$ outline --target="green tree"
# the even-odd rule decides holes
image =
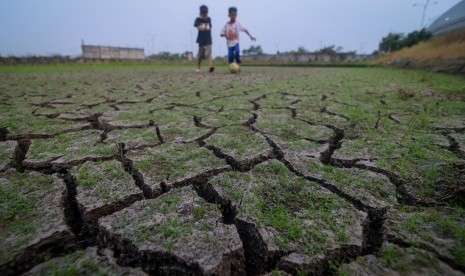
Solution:
[[[382,38],[382,40],[379,45],[379,50],[383,52],[387,52],[399,50],[401,47],[401,40],[403,39],[404,35],[405,34],[399,33],[389,33],[387,36]]]
[[[401,44],[402,48],[405,47],[410,47],[422,41],[428,40],[428,39],[432,37],[432,34],[428,32],[424,29],[420,30],[422,31],[415,31],[410,33],[403,39]]]
[[[264,54],[264,53],[261,46],[259,45],[256,46],[252,45],[251,47],[242,51],[244,55],[260,55]]]
[[[330,45],[332,46],[328,46],[324,47],[317,51],[320,54],[326,54],[333,55],[337,53],[335,49],[336,49],[336,46],[334,45]]]
[[[309,52],[305,47],[301,46],[299,48],[298,46],[297,53],[298,54],[308,54]]]
[[[383,52],[396,51],[401,49],[405,47],[410,47],[422,41],[426,41],[432,37],[432,34],[428,32],[424,29],[418,31],[414,31],[406,35],[399,33],[390,33],[385,37],[383,37],[379,45],[379,51]]]

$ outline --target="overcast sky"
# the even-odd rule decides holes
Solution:
[[[146,54],[163,51],[180,52],[197,48],[195,41],[197,31],[192,26],[201,4],[208,5],[213,24],[213,48],[214,56],[226,54],[225,40],[219,37],[219,32],[227,20],[227,8],[232,5],[238,7],[238,20],[242,22],[257,39],[254,45],[244,34],[241,38],[242,49],[255,45],[261,45],[265,52],[272,53],[297,49],[300,45],[310,50],[316,50],[324,46],[332,45],[341,46],[344,50],[370,53],[377,48],[381,38],[390,32],[400,32],[407,33],[420,28],[423,7],[413,7],[413,3],[425,3],[426,0],[255,0],[239,0],[233,1],[217,0],[33,0],[0,0],[0,55],[47,55],[58,54],[75,56],[81,54],[81,39],[87,44],[145,48]],[[425,19],[425,25],[431,22],[461,0],[436,0],[438,4],[429,6]]]

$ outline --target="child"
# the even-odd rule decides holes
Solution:
[[[194,25],[198,30],[197,43],[199,44],[198,61],[196,73],[200,73],[200,67],[202,59],[208,59],[209,65],[209,72],[212,73],[215,69],[212,65],[212,45],[211,28],[212,26],[210,17],[208,17],[208,7],[203,4],[200,8],[200,17],[196,18]]]
[[[239,31],[245,32],[249,36],[252,41],[256,40],[240,22],[236,21],[237,13],[237,8],[233,7],[229,7],[229,13],[230,21],[226,23],[221,33],[221,37],[226,37],[227,41],[228,51],[228,57],[229,65],[235,61],[239,64],[241,63],[240,57],[239,36]]]

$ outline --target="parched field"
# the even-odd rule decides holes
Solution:
[[[311,274],[374,275],[416,274],[439,275],[464,275],[465,268],[465,79],[429,73],[370,68],[244,68],[239,75],[227,74],[224,67],[214,74],[195,75],[192,67],[170,67],[135,65],[69,65],[60,67],[0,68],[0,275],[74,275],[79,274],[138,275],[262,275]]]

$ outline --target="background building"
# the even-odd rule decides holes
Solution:
[[[145,59],[144,49],[140,48],[127,48],[119,47],[101,46],[87,45],[81,44],[82,52],[82,57],[85,59],[120,59],[127,60],[134,59],[138,60]]]

